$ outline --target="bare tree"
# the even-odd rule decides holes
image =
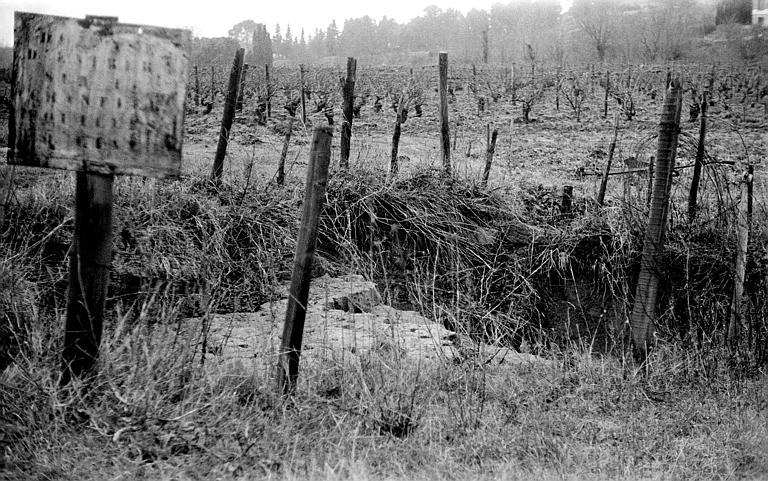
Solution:
[[[615,30],[620,12],[616,2],[613,0],[576,0],[571,8],[569,12],[580,28],[590,39],[595,49],[600,62],[604,61],[609,47],[615,34]]]

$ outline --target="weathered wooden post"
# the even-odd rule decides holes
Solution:
[[[295,121],[296,107],[291,105],[288,111],[289,117],[286,132],[276,175],[276,183],[279,185],[283,185],[285,180],[285,165],[290,144],[294,122]]]
[[[300,72],[300,81],[302,117],[302,123],[305,127],[307,122],[306,105],[306,98],[305,75],[305,68],[304,64],[299,64]]]
[[[269,64],[265,64],[265,80],[267,92],[266,105],[266,112],[267,118],[271,118],[271,103],[272,91],[270,73],[270,68]]]
[[[738,345],[738,339],[742,323],[744,308],[743,296],[750,228],[751,188],[753,182],[752,165],[743,174],[740,189],[740,202],[737,217],[737,241],[734,268],[734,284],[726,339],[732,351],[735,351]]]
[[[308,167],[301,225],[298,238],[286,315],[279,354],[277,373],[278,387],[285,393],[292,393],[295,389],[299,371],[299,364],[315,248],[318,231],[319,219],[323,206],[327,184],[332,135],[332,127],[328,126],[315,127],[310,153],[310,159]]]
[[[438,88],[440,107],[439,113],[441,140],[441,152],[443,165],[443,169],[446,174],[450,174],[452,170],[451,164],[449,123],[448,110],[447,90],[448,86],[447,82],[448,78],[448,56],[447,52],[439,52],[439,81]]]
[[[210,88],[210,97],[209,101],[212,109],[215,103],[215,68],[212,64],[211,66],[210,79],[211,79]]]
[[[571,213],[572,209],[573,197],[573,185],[564,185],[562,190],[561,209],[561,213],[566,215]]]
[[[240,77],[239,92],[237,97],[236,106],[236,111],[242,111],[243,107],[248,67],[249,67],[247,63],[243,63]]]
[[[13,110],[9,124],[9,163],[76,171],[75,228],[70,257],[69,288],[62,356],[62,384],[91,373],[97,360],[102,331],[104,306],[111,260],[112,190],[114,175],[178,176],[180,170],[190,39],[189,31],[146,26],[118,24],[115,17],[86,16],[85,20],[28,13],[16,12],[12,89]]]
[[[610,71],[606,71],[605,82],[604,106],[603,111],[603,117],[607,119],[608,107],[608,101],[610,89]]]
[[[343,119],[341,131],[340,152],[340,169],[347,170],[349,165],[350,147],[352,130],[354,99],[354,91],[356,79],[356,59],[350,56],[347,60],[347,72],[345,82],[343,86]]]
[[[211,175],[211,180],[216,183],[220,182],[223,171],[223,166],[228,144],[230,132],[235,115],[235,110],[239,89],[241,71],[243,64],[244,48],[239,48],[236,52],[230,74],[227,96],[225,101],[219,137]]]
[[[682,98],[679,81],[673,80],[666,92],[661,113],[654,182],[648,224],[644,240],[641,261],[641,267],[636,290],[633,308],[630,319],[635,357],[638,362],[645,362],[648,353],[659,286],[659,269],[664,248],[664,238],[668,213],[668,205],[678,138],[680,113]]]
[[[604,203],[611,166],[616,147],[618,132],[618,120],[619,116],[617,112],[614,118],[614,124],[612,140],[609,147],[609,151],[605,169],[601,182],[600,188],[597,199],[598,205],[604,205]]]
[[[405,97],[407,92],[404,90],[400,96],[393,133],[391,149],[390,168],[390,174],[395,174],[399,171],[398,160],[399,143],[401,135],[401,130],[404,117],[404,110],[406,101]]]
[[[195,83],[194,100],[194,104],[196,108],[200,105],[200,84],[198,72],[198,67],[196,64],[194,67],[194,79]]]
[[[486,159],[485,166],[482,179],[482,186],[486,187],[488,182],[492,165],[493,157],[495,153],[495,149],[498,135],[498,129],[494,128],[492,133],[487,143],[486,155]]]
[[[708,105],[707,91],[703,91],[701,99],[700,114],[700,125],[697,148],[689,195],[688,206],[688,222],[691,223],[695,220],[697,208],[697,199],[701,173],[703,167],[705,150],[706,128],[707,111]]]

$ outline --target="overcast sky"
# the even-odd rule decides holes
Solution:
[[[183,1],[177,0],[122,0],[118,2],[99,0],[0,0],[0,46],[10,46],[13,42],[13,14],[15,10],[82,18],[87,14],[117,16],[121,22],[146,24],[162,26],[191,28],[194,35],[207,37],[226,36],[228,29],[240,21],[250,19],[267,25],[269,31],[273,32],[275,24],[279,23],[284,35],[287,24],[291,25],[292,33],[298,36],[303,26],[308,36],[317,28],[325,28],[334,18],[340,31],[346,18],[359,17],[367,14],[378,21],[385,15],[400,22],[405,22],[423,13],[424,8],[430,5],[436,5],[442,9],[455,8],[465,13],[473,8],[489,10],[493,3],[506,3],[506,0],[386,0],[364,1],[334,0],[250,0]]]

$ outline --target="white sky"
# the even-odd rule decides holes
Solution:
[[[344,19],[368,15],[377,21],[385,15],[400,22],[405,22],[423,13],[424,8],[430,5],[436,5],[442,9],[454,8],[465,13],[473,8],[489,10],[493,3],[506,3],[506,0],[384,0],[366,1],[334,0],[258,0],[254,1],[230,0],[200,1],[162,0],[122,0],[118,2],[99,0],[0,0],[0,46],[10,46],[13,42],[13,14],[15,10],[82,18],[87,14],[117,16],[123,23],[136,23],[181,28],[191,28],[194,35],[207,37],[226,36],[228,31],[234,24],[247,19],[266,24],[269,31],[273,32],[276,23],[280,24],[283,34],[290,23],[293,35],[299,36],[302,26],[308,35],[317,28],[326,28],[334,18],[340,31],[343,27]],[[560,0],[565,4],[569,4],[570,0]]]

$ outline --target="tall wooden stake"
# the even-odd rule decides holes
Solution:
[[[210,98],[209,100],[211,105],[211,109],[214,106],[215,102],[215,68],[212,64],[211,69],[210,76],[211,80],[210,87]]]
[[[247,74],[248,68],[248,64],[243,64],[242,67],[240,78],[239,93],[237,97],[236,108],[237,111],[242,111],[243,107],[245,91]]]
[[[498,135],[498,129],[494,128],[492,133],[488,142],[486,153],[486,161],[482,179],[482,185],[483,187],[487,186],[489,178],[492,165],[493,157],[495,153],[495,149]]]
[[[614,118],[614,124],[612,140],[610,146],[606,165],[601,182],[600,188],[597,199],[598,205],[604,205],[604,202],[607,188],[608,178],[609,178],[612,161],[615,151],[618,133],[618,112]]]
[[[280,157],[276,177],[276,181],[278,185],[283,185],[285,180],[285,165],[289,148],[293,126],[295,119],[295,113],[289,112],[288,124]]]
[[[291,285],[279,355],[277,374],[278,387],[285,393],[292,393],[295,389],[299,371],[299,365],[314,254],[318,231],[319,219],[324,203],[331,152],[332,126],[322,126],[315,129],[310,153],[301,225],[297,242]]]
[[[399,171],[398,160],[399,143],[401,135],[401,127],[403,120],[403,115],[406,91],[403,91],[400,97],[393,134],[391,149],[390,172],[391,174],[395,174]]]
[[[573,185],[564,185],[562,190],[561,209],[561,214],[570,214],[572,210],[573,196]]]
[[[347,170],[349,165],[350,147],[352,130],[354,99],[354,90],[356,79],[356,60],[352,57],[347,58],[347,70],[346,79],[343,88],[343,119],[341,131],[340,152],[340,169]]]
[[[195,83],[194,98],[194,103],[195,107],[199,106],[200,104],[200,84],[198,72],[198,66],[194,64],[194,79]]]
[[[741,184],[741,196],[737,221],[737,239],[733,294],[730,312],[730,318],[727,333],[727,340],[731,349],[735,350],[738,345],[739,328],[742,323],[743,313],[743,296],[750,226],[750,219],[749,210],[751,202],[750,198],[752,179],[752,174],[745,170]]]
[[[272,91],[270,75],[270,68],[269,64],[265,64],[265,80],[267,92],[266,105],[266,112],[267,118],[271,118],[271,101]]]
[[[70,256],[69,288],[62,359],[63,364],[61,383],[66,384],[73,378],[79,378],[90,373],[95,365],[102,334],[103,315],[109,277],[109,267],[111,263],[112,231],[112,196],[113,176],[80,172],[76,172],[75,227],[72,249]]]
[[[636,290],[633,308],[630,319],[635,357],[638,362],[645,362],[648,353],[658,292],[660,267],[664,250],[664,238],[668,213],[668,205],[678,139],[680,112],[682,101],[681,89],[678,81],[672,81],[666,92],[661,114],[657,152],[656,173],[653,184],[653,190],[648,223],[644,240],[641,261],[641,267]]]
[[[688,222],[692,224],[696,216],[698,191],[700,182],[701,172],[703,166],[705,150],[706,126],[707,111],[708,105],[707,91],[705,90],[702,94],[700,113],[700,126],[696,156],[695,161],[689,195],[688,208]]]
[[[441,140],[441,152],[443,165],[443,169],[446,174],[450,174],[452,170],[451,164],[450,147],[449,119],[448,114],[447,85],[448,75],[448,56],[447,52],[439,52],[439,81],[438,88],[440,107],[439,113]]]
[[[305,68],[304,64],[300,64],[300,82],[301,96],[302,118],[302,123],[306,126],[307,119],[306,110],[306,99],[305,76]]]
[[[236,52],[231,71],[230,76],[226,101],[223,114],[219,138],[211,175],[212,181],[219,183],[223,172],[223,165],[226,154],[227,146],[230,132],[235,114],[235,108],[238,96],[241,71],[243,64],[244,48],[239,48]]]
[[[608,107],[608,100],[610,88],[610,72],[606,70],[605,84],[604,107],[603,117],[607,119]]]

